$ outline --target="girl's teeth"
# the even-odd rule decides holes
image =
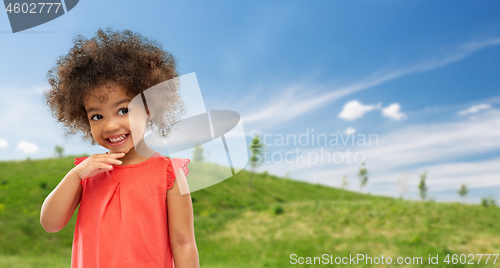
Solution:
[[[126,134],[125,134],[120,137],[116,139],[109,139],[110,141],[114,143],[117,142],[122,141],[126,136]]]

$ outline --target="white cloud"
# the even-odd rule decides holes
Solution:
[[[0,139],[0,149],[5,148],[6,148],[10,145],[8,145],[8,141],[3,139]]]
[[[17,150],[23,151],[26,154],[34,154],[38,152],[39,151],[39,147],[36,144],[27,142],[25,141],[20,141],[17,146],[16,149]]]
[[[473,51],[486,47],[500,44],[500,38],[494,38],[496,39],[492,39],[479,42],[472,42],[462,45],[462,47],[468,50],[475,50]]]
[[[353,134],[357,131],[353,128],[351,127],[349,127],[345,130],[345,134],[348,135]]]
[[[381,107],[381,104],[373,105],[364,105],[358,101],[357,100],[353,100],[346,103],[338,116],[339,118],[351,121],[358,119],[364,116],[365,113]]]
[[[407,118],[405,114],[400,112],[401,107],[400,106],[398,103],[394,103],[384,108],[383,107],[382,112],[383,116],[388,117],[391,119],[399,121],[399,120]]]
[[[449,55],[445,55],[441,57],[434,58],[389,72],[369,76],[357,83],[338,88],[333,88],[329,92],[319,95],[311,97],[311,85],[296,84],[291,86],[280,95],[271,100],[268,104],[263,105],[261,109],[256,109],[252,106],[252,111],[249,115],[241,117],[244,123],[258,122],[264,124],[275,126],[282,122],[290,120],[321,107],[328,103],[353,93],[379,85],[413,73],[425,72],[445,66],[461,60],[469,56],[475,52],[486,47],[500,44],[500,38],[477,42],[472,42],[462,45],[458,45],[456,50]],[[299,95],[295,95],[295,92],[310,92]]]
[[[379,146],[364,149],[367,156],[376,159],[382,157],[386,163],[393,162],[399,166],[424,164],[439,161],[448,161],[480,155],[484,153],[496,151],[500,150],[500,141],[498,138],[500,135],[500,111],[492,110],[483,117],[475,121],[467,120],[456,122],[412,125],[389,133],[379,138]]]
[[[448,163],[432,165],[425,167],[432,172],[428,173],[429,179],[428,183],[434,190],[446,190],[449,186],[451,184],[458,188],[458,186],[464,183],[468,185],[468,187],[473,188],[497,186],[499,185],[498,176],[500,173],[500,165],[496,164],[500,162],[500,158],[493,158],[491,159],[476,161],[463,161],[452,163]]]
[[[455,122],[411,125],[395,131],[380,135],[378,144],[370,146],[350,146],[351,158],[351,163],[347,163],[346,147],[338,146],[327,146],[322,148],[300,147],[300,154],[305,158],[305,162],[296,158],[296,153],[288,158],[292,163],[280,162],[262,166],[262,170],[267,170],[271,173],[284,175],[287,171],[294,178],[315,183],[317,182],[338,187],[343,175],[348,174],[352,177],[359,171],[359,165],[353,159],[354,153],[361,152],[366,158],[367,168],[371,174],[366,190],[376,194],[398,195],[397,188],[397,179],[401,172],[405,170],[411,173],[410,184],[413,189],[417,189],[418,177],[424,170],[428,171],[428,185],[432,191],[451,190],[458,189],[461,183],[466,183],[470,188],[489,187],[500,187],[500,181],[498,176],[500,172],[499,157],[476,160],[470,160],[491,153],[500,151],[500,110],[490,109],[482,116],[473,121],[465,119]],[[346,160],[342,163],[328,162],[328,158],[322,155],[326,150],[332,155],[338,152],[343,154]],[[315,162],[307,163],[309,154]],[[358,181],[351,188],[357,191]],[[284,153],[288,152],[283,147]]]
[[[34,86],[23,88],[12,88],[0,87],[0,124],[0,137],[10,142],[9,146],[15,149],[0,154],[0,160],[17,159],[23,159],[27,156],[24,147],[19,148],[18,141],[24,140],[35,144],[39,150],[35,155],[39,157],[52,157],[54,145],[65,141],[62,135],[62,124],[58,123],[56,119],[52,118],[51,114],[40,92],[42,87]],[[74,144],[82,144],[78,138]],[[80,150],[78,153],[84,150]]]
[[[457,112],[458,115],[465,115],[470,114],[477,113],[482,110],[490,109],[491,107],[491,105],[489,104],[481,104],[477,105],[474,105],[467,109],[463,110]]]

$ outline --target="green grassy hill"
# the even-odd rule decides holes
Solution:
[[[366,254],[371,257],[392,257],[393,265],[380,264],[376,266],[394,266],[397,257],[422,257],[423,264],[414,267],[430,266],[434,267],[461,266],[460,260],[456,266],[452,264],[452,254],[466,254],[470,260],[469,254],[500,254],[500,209],[496,207],[428,202],[415,202],[362,194],[260,174],[254,176],[252,189],[248,185],[249,173],[245,169],[235,176],[220,183],[192,194],[195,217],[195,231],[202,267],[290,267],[291,255],[307,257],[320,257],[325,254],[341,257],[358,254]],[[50,234],[45,232],[39,222],[40,208],[43,200],[73,166],[73,157],[60,159],[0,162],[0,267],[69,267],[70,262],[72,238],[77,214],[61,232]],[[500,262],[500,258],[493,264],[494,255],[485,265],[485,257],[477,264],[479,256],[475,256],[474,266],[496,267]],[[439,254],[439,264],[427,265],[429,253],[433,257]],[[364,261],[347,266],[365,267]],[[446,254],[450,254],[450,265],[444,262]],[[318,266],[305,264],[298,266],[309,267]],[[189,176],[198,176],[193,170]]]

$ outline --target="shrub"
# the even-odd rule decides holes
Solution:
[[[274,209],[274,214],[276,215],[283,214],[284,212],[284,210],[282,206],[280,205],[275,205],[273,211]]]
[[[487,197],[482,197],[481,200],[481,205],[484,207],[496,206],[496,200],[491,197],[491,195]]]

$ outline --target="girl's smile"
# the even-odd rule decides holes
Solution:
[[[128,140],[129,134],[127,133],[125,134],[121,134],[109,136],[109,137],[105,139],[108,143],[110,146],[115,147],[123,145]]]

